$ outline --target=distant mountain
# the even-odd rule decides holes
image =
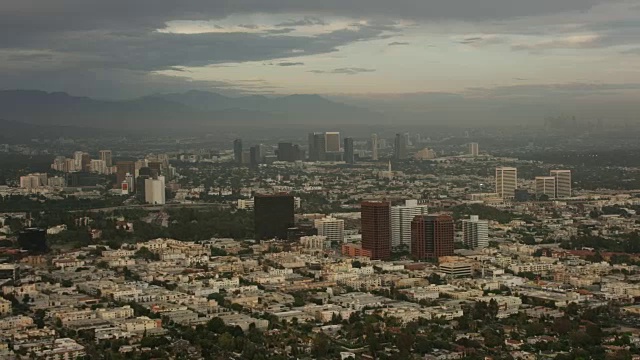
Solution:
[[[199,91],[190,91],[185,93],[156,95],[125,101],[108,101],[74,96],[58,92],[52,93],[30,90],[9,90],[0,92],[0,118],[7,120],[32,124],[74,126],[109,129],[172,129],[190,127],[206,127],[218,124],[259,124],[263,125],[302,124],[319,122],[334,124],[350,124],[380,122],[382,118],[379,114],[360,108],[332,101],[317,95],[295,95],[273,98],[261,96],[250,96],[233,98],[214,93]]]

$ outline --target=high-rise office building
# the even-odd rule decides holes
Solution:
[[[316,219],[314,222],[314,227],[317,229],[318,235],[323,236],[329,241],[333,244],[338,244],[339,247],[344,241],[344,220],[331,217],[327,217],[320,219]]]
[[[165,177],[161,176],[154,177],[145,179],[145,202],[149,204],[158,205],[163,205],[166,203],[165,192]]]
[[[81,157],[81,166],[79,171],[86,172],[90,172],[91,170],[91,158],[89,154],[87,153],[83,153]]]
[[[556,198],[556,178],[553,176],[539,176],[535,178],[535,192],[537,197],[541,197],[541,196],[545,195],[549,198]]]
[[[411,253],[413,258],[419,260],[436,260],[440,257],[445,256],[452,256],[454,253],[454,222],[452,217],[448,215],[420,215],[415,217],[412,223],[412,240]]]
[[[288,229],[294,227],[294,199],[293,195],[285,194],[275,194],[273,195],[255,195],[254,200],[254,218],[255,234],[256,240],[273,239],[273,238],[286,239],[288,234]]]
[[[234,161],[238,164],[242,164],[242,157],[243,147],[242,140],[240,139],[235,139],[233,143]]]
[[[97,159],[92,159],[90,162],[89,166],[90,172],[101,174],[107,174],[107,167],[105,161]]]
[[[340,152],[340,133],[338,132],[326,132],[325,135],[326,152],[329,152],[336,153]]]
[[[254,168],[258,167],[259,164],[262,163],[262,159],[261,146],[259,145],[255,145],[257,146],[252,146],[250,149],[250,166]]]
[[[417,200],[407,200],[403,206],[392,206],[391,211],[392,244],[393,249],[405,249],[410,251],[411,247],[411,223],[416,216],[420,215],[427,214],[427,205],[419,205]]]
[[[277,155],[277,160],[279,161],[294,162],[300,160],[302,160],[303,154],[301,150],[298,145],[295,145],[289,142],[282,142],[278,144]]]
[[[153,171],[148,167],[145,166],[138,169],[138,176],[136,176],[135,183],[136,194],[138,199],[146,202],[146,180],[152,178],[152,175],[159,175],[154,171]]]
[[[344,161],[349,164],[354,164],[355,162],[354,142],[353,138],[348,137],[344,139]]]
[[[550,173],[551,176],[555,177],[556,181],[556,191],[555,198],[564,198],[572,196],[572,177],[571,170],[551,170]]]
[[[116,163],[116,184],[120,184],[124,181],[125,181],[127,174],[131,174],[135,177],[136,170],[135,166],[135,162],[131,161],[119,161],[117,162]]]
[[[372,134],[371,139],[371,144],[372,160],[375,161],[379,160],[378,153],[379,148],[378,135],[376,134]]]
[[[476,157],[479,155],[479,144],[474,142],[468,144],[469,150],[469,155]]]
[[[104,161],[106,167],[110,167],[113,166],[112,157],[112,151],[110,150],[100,150],[99,152],[100,160]]]
[[[394,150],[394,159],[397,160],[402,160],[407,159],[408,155],[408,149],[407,136],[404,134],[397,133],[395,137]]]
[[[73,155],[74,163],[74,170],[72,171],[83,171],[83,158],[84,152],[80,151],[76,151]]]
[[[497,167],[496,170],[496,192],[501,198],[506,199],[512,199],[515,195],[515,191],[517,187],[517,169],[513,167]]]
[[[391,236],[390,213],[390,202],[363,202],[361,205],[361,221],[362,243],[362,249],[370,251],[372,260],[386,260],[390,258],[391,254]]]
[[[309,133],[309,161],[326,161],[327,145],[326,140],[327,142],[326,133]],[[338,135],[338,142],[339,140],[339,133]],[[339,148],[339,142],[338,145]]]
[[[31,255],[39,255],[47,253],[49,249],[47,242],[47,234],[46,229],[32,228],[26,228],[19,232],[17,240],[18,244],[22,250],[26,250]]]
[[[489,243],[488,236],[488,220],[480,220],[478,215],[471,215],[469,219],[462,220],[463,241],[466,246],[471,249],[484,248],[488,247]]]

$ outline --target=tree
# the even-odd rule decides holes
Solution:
[[[218,338],[218,345],[224,350],[229,351],[233,351],[235,348],[235,344],[234,339],[229,333],[225,332]]]
[[[212,318],[207,324],[207,329],[212,332],[220,334],[224,332],[226,328],[226,326],[224,322],[221,318],[217,317]]]
[[[311,354],[316,358],[322,358],[326,356],[328,352],[329,340],[327,336],[323,333],[318,333],[314,338],[312,343]]]

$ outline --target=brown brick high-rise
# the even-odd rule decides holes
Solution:
[[[440,257],[445,256],[452,256],[454,253],[454,221],[452,217],[448,215],[418,215],[413,220],[411,226],[411,247],[412,257],[417,260],[436,260]]]
[[[362,249],[370,251],[371,255],[371,259],[378,260],[388,260],[391,256],[391,235],[390,212],[390,203],[386,202],[362,202],[361,207]]]

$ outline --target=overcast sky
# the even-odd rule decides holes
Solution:
[[[469,97],[516,97],[561,96],[632,99],[640,87],[640,0],[188,0],[4,0],[0,6],[0,88],[38,89],[105,98],[127,98],[151,93],[203,89],[230,94],[256,93],[265,94],[316,93],[327,95],[386,99],[421,94],[453,94]]]

